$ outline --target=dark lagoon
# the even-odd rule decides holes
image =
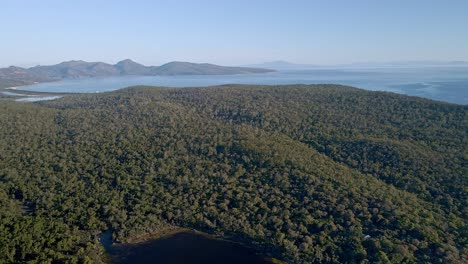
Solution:
[[[348,85],[369,90],[393,92],[459,104],[468,104],[468,67],[430,67],[408,68],[370,68],[348,69],[333,69],[327,68],[321,69],[301,70],[279,71],[274,73],[260,74],[218,75],[155,76],[130,76],[65,80],[57,82],[37,84],[19,88],[23,90],[41,92],[68,93],[92,93],[110,91],[136,85],[149,85],[169,87],[195,87],[228,84],[278,85],[295,84],[319,84],[328,83]]]
[[[105,248],[109,258],[110,263],[119,263],[123,264],[138,263],[161,263],[176,264],[221,263],[234,264],[244,263],[261,264],[272,263],[271,261],[256,254],[254,250],[237,243],[218,239],[205,234],[188,231],[184,231],[160,238],[146,241],[141,243],[112,245],[111,236],[110,232],[104,233],[101,237],[101,242]]]

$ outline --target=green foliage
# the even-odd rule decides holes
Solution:
[[[97,95],[76,95],[34,105],[0,101],[0,204],[2,211],[0,223],[0,252],[5,255],[5,262],[40,261],[86,262],[94,260],[100,251],[96,235],[103,230],[112,229],[118,242],[174,226],[188,227],[220,234],[227,238],[245,242],[279,259],[294,263],[344,262],[349,263],[424,263],[463,263],[466,259],[466,183],[467,107],[386,93],[369,92],[347,87],[326,85],[269,87],[247,86],[225,86],[213,88],[168,89],[139,87]]]

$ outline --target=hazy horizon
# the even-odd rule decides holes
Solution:
[[[270,60],[268,61],[263,61],[255,63],[245,64],[218,64],[221,66],[248,67],[259,67],[263,66],[268,66],[268,64],[283,64],[287,65],[289,64],[292,66],[297,65],[300,69],[300,66],[332,67],[349,66],[366,66],[397,65],[419,65],[424,66],[431,65],[435,66],[440,65],[449,65],[452,63],[462,63],[461,66],[468,66],[468,61],[458,60],[449,60],[445,61],[439,60],[429,60],[387,61],[360,61],[348,63],[334,64],[299,63],[293,61],[281,60]],[[84,61],[90,63],[101,62],[109,64],[114,65],[121,61],[126,60],[130,60],[145,66],[160,66],[172,62],[179,62],[202,63],[216,64],[209,61],[201,61],[197,62],[188,60],[172,61],[167,61],[160,64],[144,64],[130,58],[114,61],[102,61],[92,60],[86,61],[78,58],[68,60],[60,61],[55,63],[47,64],[42,64],[40,63],[34,64],[12,65],[14,64],[6,65],[1,65],[0,63],[0,68],[5,68],[13,66],[13,67],[30,68],[37,66],[50,66],[58,64],[65,62],[76,61]]]
[[[82,1],[73,3],[53,0],[47,0],[42,2],[8,1],[2,3],[3,12],[0,20],[5,26],[2,32],[0,67],[14,66],[27,67],[38,65],[49,65],[71,60],[100,61],[114,63],[128,58],[145,65],[160,65],[170,61],[205,62],[222,65],[246,65],[281,60],[302,64],[332,65],[369,62],[416,61],[468,61],[468,37],[466,33],[468,1],[395,1],[389,2],[361,1],[329,1],[325,2],[300,0],[286,2],[280,1],[180,1],[168,2],[138,1]]]

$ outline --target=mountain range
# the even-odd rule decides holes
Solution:
[[[76,60],[64,62],[55,65],[45,66],[37,66],[29,68],[24,68],[12,66],[7,68],[0,69],[0,83],[18,85],[66,79],[72,79],[92,77],[122,76],[129,75],[146,75],[150,76],[165,75],[221,75],[244,74],[261,73],[274,72],[274,70],[260,68],[246,67],[229,67],[206,63],[196,63],[173,61],[160,66],[147,66],[134,62],[128,58],[113,65],[101,62],[88,62],[80,60]]]

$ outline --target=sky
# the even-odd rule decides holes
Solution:
[[[99,61],[114,63],[128,58],[147,65],[158,65],[171,61],[209,62],[224,65],[242,65],[281,60],[297,63],[324,64],[336,64],[417,60],[468,60],[468,0],[462,0],[391,0],[329,0],[325,1],[303,0],[211,0],[159,0],[108,1],[104,0],[57,1],[47,0],[0,0],[0,67],[13,65],[26,67],[38,65],[47,65],[69,60]]]

